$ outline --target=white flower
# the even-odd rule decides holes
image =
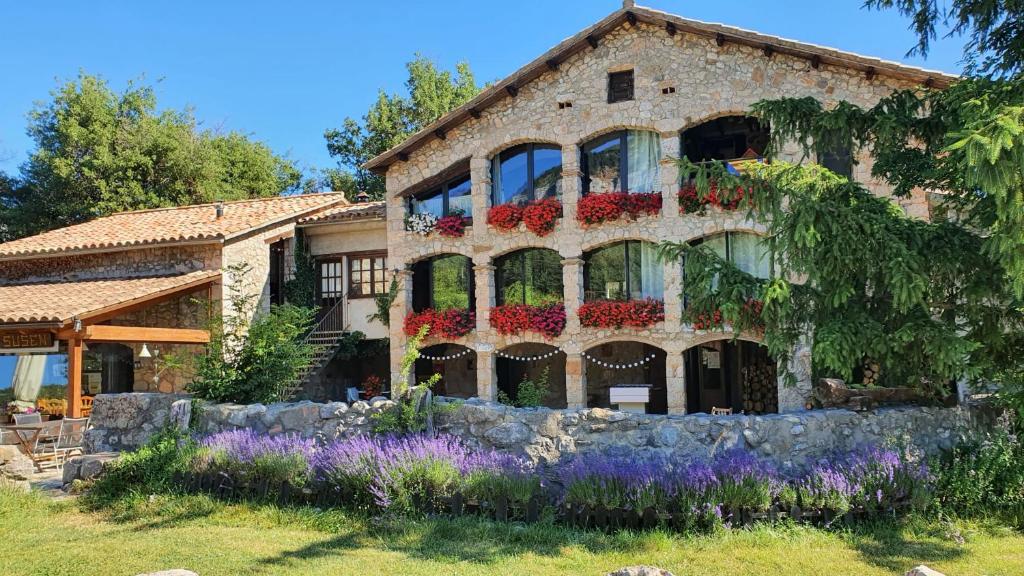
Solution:
[[[406,218],[405,227],[406,231],[412,232],[424,236],[429,235],[434,229],[438,220],[434,215],[427,213],[422,214],[415,214],[411,215]]]

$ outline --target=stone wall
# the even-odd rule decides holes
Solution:
[[[746,449],[786,466],[800,467],[832,451],[894,440],[905,441],[928,453],[951,447],[963,434],[980,425],[981,418],[966,408],[896,407],[863,412],[833,409],[764,416],[682,416],[638,415],[598,408],[580,410],[520,409],[473,399],[457,404],[453,411],[440,411],[438,429],[459,436],[472,445],[495,448],[526,456],[537,462],[548,464],[569,459],[578,453],[599,452],[626,455],[657,453],[684,458],[732,448]],[[193,429],[204,434],[247,427],[268,434],[295,433],[327,441],[370,432],[373,415],[392,406],[390,401],[379,397],[370,402],[316,404],[311,402],[245,405],[225,404],[206,406],[197,414]],[[136,447],[158,428],[172,421],[171,404],[181,397],[151,394],[97,396],[93,417],[94,429],[88,433],[89,452]]]
[[[397,370],[406,340],[402,323],[412,304],[411,263],[434,255],[453,252],[473,259],[477,324],[475,332],[455,341],[477,352],[477,397],[495,400],[495,352],[522,341],[544,341],[538,337],[503,336],[489,327],[489,312],[495,303],[494,258],[522,248],[551,248],[563,257],[564,298],[568,319],[564,334],[550,342],[566,352],[566,400],[571,408],[587,407],[586,363],[580,353],[603,343],[628,340],[646,343],[664,350],[669,413],[687,413],[683,351],[707,341],[732,337],[732,333],[697,331],[683,321],[681,265],[664,264],[665,322],[646,329],[596,330],[580,328],[576,311],[583,300],[583,254],[593,248],[621,240],[686,241],[725,231],[764,232],[743,215],[711,209],[707,215],[679,215],[677,197],[681,131],[718,117],[745,114],[754,102],[767,98],[810,96],[830,105],[842,100],[869,107],[894,90],[912,87],[909,83],[881,74],[868,78],[863,72],[829,65],[812,68],[808,60],[777,53],[768,59],[760,49],[732,43],[717,46],[714,39],[681,32],[670,36],[661,26],[625,24],[601,37],[598,47],[579,51],[560,62],[558,68],[518,87],[518,94],[480,110],[480,115],[446,131],[444,139],[432,139],[387,169],[389,265],[399,267],[400,292],[391,312],[392,380],[399,378]],[[660,137],[660,187],[665,202],[661,215],[586,227],[575,221],[576,209],[582,193],[580,145],[600,135],[623,129],[654,130]],[[562,148],[561,190],[564,216],[550,235],[540,238],[522,229],[502,234],[486,224],[491,194],[491,159],[502,150],[527,141],[553,144]],[[424,237],[404,231],[404,222],[408,210],[403,192],[467,160],[472,184],[472,225],[463,238]],[[806,349],[795,352],[799,386],[778,388],[780,412],[801,411],[809,398],[810,382]],[[607,103],[608,72],[633,69],[636,98],[625,102]],[[871,157],[863,153],[853,175],[881,196],[890,192],[870,176]],[[922,193],[900,203],[914,216],[927,217]],[[792,144],[782,151],[782,159],[800,161],[801,152]],[[572,102],[572,107],[558,107],[558,102]]]
[[[14,283],[122,277],[135,277],[186,273],[201,270],[218,270],[220,266],[220,245],[210,244],[206,245],[184,245],[155,248],[141,248],[90,254],[59,256],[0,262],[0,283]]]
[[[90,419],[91,429],[84,434],[83,445],[86,453],[93,453],[128,450],[133,450],[145,444],[153,434],[170,425],[183,427],[187,425],[191,404],[190,396],[178,394],[146,393],[127,393],[123,394],[100,394],[95,397]]]

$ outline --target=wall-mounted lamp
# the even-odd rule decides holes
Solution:
[[[140,358],[150,358],[153,356],[150,352],[146,343],[144,343],[139,355]]]

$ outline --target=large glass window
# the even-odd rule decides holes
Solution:
[[[355,255],[349,256],[349,297],[356,298],[382,295],[387,292],[385,284],[385,253],[365,255]]]
[[[471,183],[469,175],[465,175],[447,182],[442,186],[414,196],[410,200],[410,209],[413,214],[431,214],[439,218],[444,216],[460,214],[468,217],[472,215]]]
[[[768,278],[770,274],[770,258],[766,247],[762,242],[760,237],[754,234],[745,232],[728,232],[697,240],[694,244],[703,244],[709,247],[720,257],[734,264],[741,270],[759,278]]]
[[[839,175],[851,178],[853,170],[853,156],[849,147],[845,146],[842,146],[831,149],[819,149],[817,154],[818,156],[818,163],[822,166]]]
[[[755,118],[743,116],[728,116],[712,120],[686,130],[681,135],[682,152],[690,161],[697,162],[716,160],[755,159],[763,157],[769,141],[769,129]]]
[[[559,196],[561,192],[561,149],[555,146],[535,144],[526,144],[509,149],[496,156],[492,162],[493,204],[513,203],[522,205],[533,200]]]
[[[651,298],[662,300],[664,291],[663,266],[657,256],[656,244],[639,241],[625,241],[599,248],[585,255],[584,283],[586,300],[612,299],[617,300]]]
[[[561,262],[561,257],[556,251],[547,249],[525,249],[495,259],[496,301],[497,305],[514,304],[545,305],[563,300],[563,280]]]
[[[421,311],[426,308],[432,308],[440,310],[473,308],[473,278],[472,263],[470,259],[461,255],[442,255],[418,262],[413,267],[413,303],[415,311]]]
[[[603,136],[583,145],[584,193],[599,193],[623,191],[634,192],[653,192],[659,190],[659,178],[660,172],[659,161],[661,156],[660,137],[658,133],[649,131],[626,130]]]

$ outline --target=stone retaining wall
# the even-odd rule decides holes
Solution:
[[[441,411],[437,417],[439,429],[459,436],[473,445],[496,448],[523,455],[542,463],[554,463],[580,453],[597,451],[622,454],[657,453],[686,457],[739,447],[773,459],[785,466],[800,467],[831,451],[893,440],[905,441],[930,454],[949,447],[973,427],[982,426],[982,418],[966,408],[892,407],[863,412],[836,409],[763,416],[639,415],[597,408],[580,410],[520,409],[473,399]],[[367,402],[321,404],[309,402],[243,405],[229,404],[209,405],[198,410],[192,428],[203,434],[247,427],[268,434],[291,433],[328,440],[368,433],[372,427],[372,416],[394,405],[391,401],[380,398]],[[147,435],[170,422],[184,425],[180,408],[175,421],[171,405],[190,405],[188,400],[161,394],[98,395],[93,414],[94,429],[88,433],[90,452],[139,446]]]

